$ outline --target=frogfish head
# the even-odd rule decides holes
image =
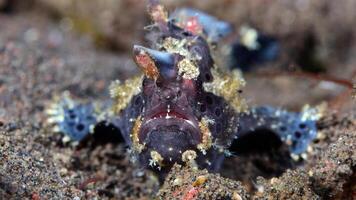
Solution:
[[[134,46],[133,50],[134,60],[139,68],[144,72],[144,76],[142,84],[142,98],[144,103],[141,115],[136,120],[133,129],[134,138],[133,145],[135,150],[139,152],[141,161],[153,165],[161,166],[168,165],[177,162],[179,163],[187,160],[186,155],[195,156],[194,152],[206,153],[212,145],[212,137],[209,127],[209,121],[214,120],[206,118],[201,107],[204,102],[203,97],[205,93],[203,89],[203,83],[212,81],[211,69],[214,64],[209,51],[209,47],[205,40],[198,36],[195,36],[171,24],[169,34],[161,35],[158,41],[158,49],[152,49],[140,46]]]

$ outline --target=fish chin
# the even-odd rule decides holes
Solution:
[[[158,152],[163,159],[164,166],[175,163],[175,162],[182,163],[181,159],[182,153],[188,150],[195,150],[197,146],[201,140],[200,132],[194,128],[189,125],[182,125],[182,122],[176,119],[171,120],[164,122],[167,124],[161,123],[154,129],[150,129],[146,134],[144,141],[146,148],[141,154],[141,162],[148,163],[151,158],[151,152]],[[149,123],[155,123],[154,121]]]

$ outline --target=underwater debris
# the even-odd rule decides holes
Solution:
[[[259,32],[255,29],[247,26],[242,26],[239,33],[240,35],[239,39],[231,46],[230,55],[230,59],[229,64],[230,68],[238,68],[244,71],[249,71],[253,66],[276,60],[278,57],[280,49],[279,41],[272,36],[264,34]]]
[[[224,178],[217,174],[211,174],[206,170],[200,170],[193,167],[189,166],[174,165],[172,169],[166,179],[162,187],[159,191],[157,197],[160,199],[183,199],[187,200],[198,199],[229,199],[236,200],[249,199],[246,189],[242,186],[240,182],[234,181]]]

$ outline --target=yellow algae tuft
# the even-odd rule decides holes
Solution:
[[[169,37],[167,37],[163,42],[163,46],[166,50],[167,52],[171,53],[175,53],[183,56],[188,57],[190,56],[190,52],[185,48],[185,45],[187,41],[185,39],[179,40],[175,38]]]
[[[205,119],[207,118],[202,118],[202,119],[199,123],[199,127],[202,134],[202,142],[196,146],[203,154],[206,154],[206,152],[212,145],[211,133],[209,129],[209,120]]]
[[[200,74],[199,69],[193,62],[188,59],[184,58],[186,59],[181,60],[178,64],[178,74],[182,76],[183,78],[188,79],[196,79],[199,75]]]
[[[184,57],[178,64],[178,74],[184,78],[187,79],[195,79],[199,76],[200,72],[198,67],[196,66],[195,61],[199,58],[193,58],[191,54],[187,48],[185,46],[187,42],[185,39],[179,40],[175,38],[169,37],[163,41],[163,48],[165,48],[167,52],[172,53],[178,54]]]
[[[136,119],[130,135],[132,143],[132,147],[134,151],[139,153],[144,149],[144,145],[140,143],[138,135],[142,124],[142,121],[141,116],[137,117]]]
[[[186,150],[188,151],[183,152],[182,157],[182,161],[185,162],[194,162],[195,158],[196,160],[197,155],[195,151],[191,150]]]
[[[163,165],[163,160],[164,160],[162,156],[156,151],[151,151],[150,154],[151,158],[149,162],[150,162],[149,165],[152,166],[159,166],[159,167]]]
[[[237,70],[233,70],[230,74],[221,74],[223,73],[217,71],[215,66],[215,69],[212,69],[212,74],[214,78],[213,82],[208,82],[203,84],[205,91],[210,92],[218,96],[222,96],[237,112],[246,112],[247,108],[247,106],[246,102],[239,94],[239,90],[240,90],[244,87],[246,83],[242,76],[241,72]]]
[[[114,112],[116,113],[120,113],[123,109],[127,107],[127,106],[130,102],[133,96],[137,95],[141,92],[142,76],[138,76],[131,79],[126,80],[123,84],[119,80],[113,81],[109,88],[111,97],[113,98],[115,102],[113,108]]]

